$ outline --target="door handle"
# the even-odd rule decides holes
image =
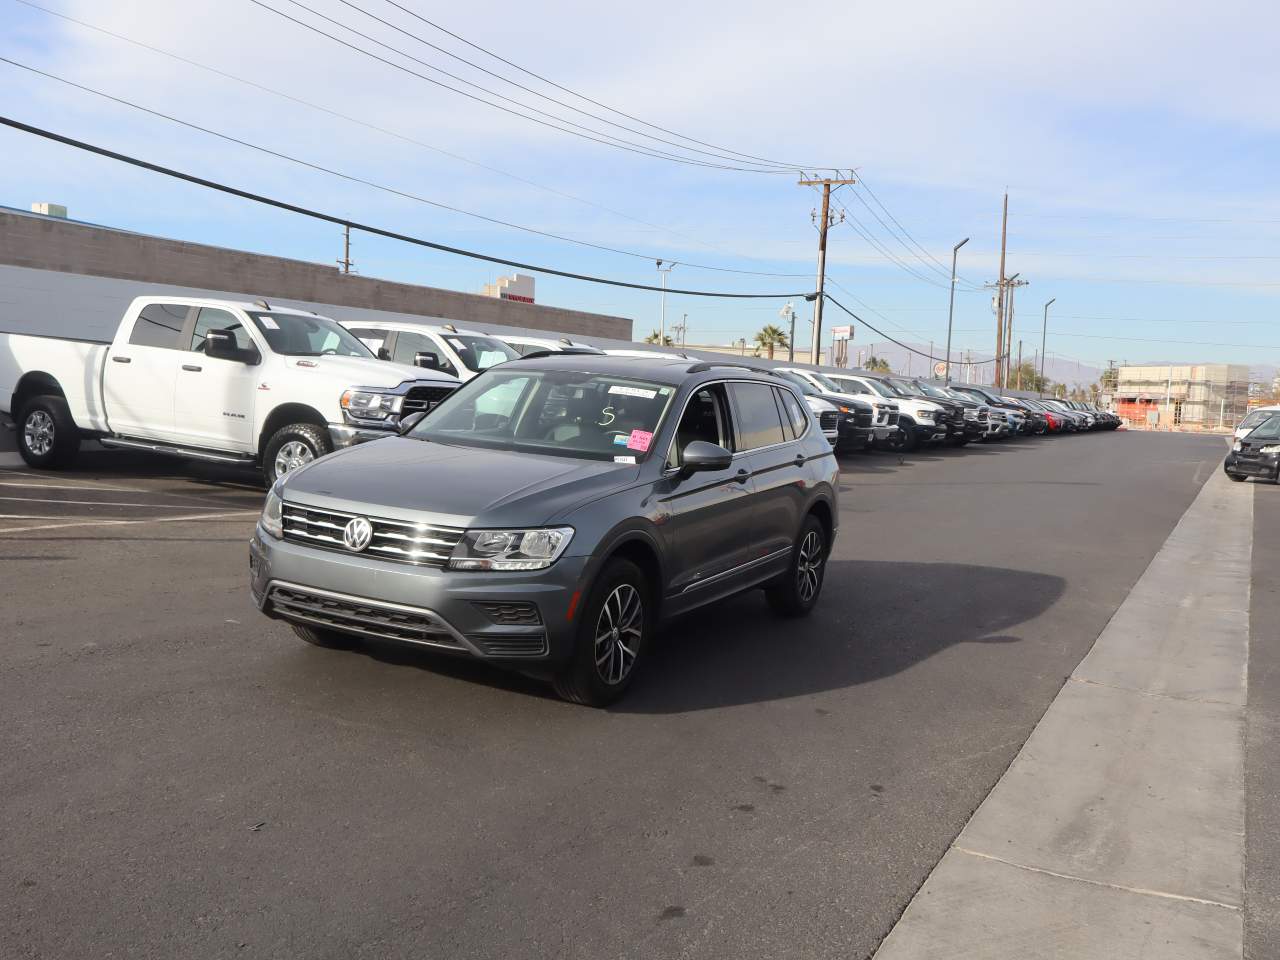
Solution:
[[[745,469],[739,469],[734,478],[735,481],[740,484],[744,484],[750,479],[750,472]]]
[[[793,462],[796,466],[800,466],[804,465],[806,461],[806,457],[801,452],[795,455]]]
[[[114,355],[112,358],[113,362],[122,363],[126,364],[131,362],[131,358],[124,356]]]
[[[202,372],[202,366],[187,364],[182,365],[182,370],[192,372]]]

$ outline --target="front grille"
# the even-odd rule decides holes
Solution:
[[[460,529],[371,517],[367,517],[373,528],[373,535],[363,554],[377,558],[418,565],[444,567],[463,533]],[[281,509],[285,540],[350,553],[343,541],[343,529],[357,514],[321,509],[286,502]]]
[[[825,411],[820,414],[819,419],[819,424],[822,431],[834,431],[838,429],[840,414],[836,411]]]
[[[486,635],[482,634],[468,635],[468,640],[489,657],[537,657],[544,656],[548,650],[546,635],[540,633],[532,635]]]
[[[858,409],[855,415],[855,422],[858,427],[871,427],[873,423],[873,415],[871,411]]]
[[[270,590],[268,602],[275,613],[288,620],[361,635],[460,651],[465,649],[442,619],[430,611],[286,584],[274,584]]]
[[[892,411],[888,413],[886,421],[888,425],[895,426],[899,423],[900,415],[899,411]]]
[[[490,619],[499,624],[510,625],[536,625],[542,622],[537,606],[530,602],[510,602],[474,601],[475,606],[479,607]]]
[[[402,415],[407,415],[413,413],[432,409],[457,388],[450,386],[416,386],[408,390],[402,403]]]
[[[980,408],[978,411],[977,418],[980,421],[988,421],[990,416],[990,411],[984,408]]]

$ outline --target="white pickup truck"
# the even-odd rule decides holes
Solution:
[[[456,377],[380,360],[337,322],[310,312],[273,306],[262,300],[251,303],[196,298],[147,296],[134,299],[109,343],[0,332],[0,409],[15,420],[19,452],[29,465],[50,469],[72,462],[84,437],[98,440],[101,444],[222,462],[260,465],[268,486],[279,476],[336,448],[397,432],[401,417],[432,408],[459,385]]]

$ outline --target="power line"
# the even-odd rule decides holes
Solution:
[[[919,350],[883,332],[846,307],[829,294],[824,294],[825,298],[852,318],[877,334],[882,338],[897,345],[913,354],[935,361],[943,361],[944,358],[934,356],[930,353]],[[997,359],[1004,358],[991,358],[986,360],[970,362],[974,366],[993,362]]]
[[[821,169],[831,169],[812,164],[789,164],[738,152],[687,136],[644,120],[595,100],[515,63],[481,46],[425,17],[393,0],[385,0],[388,4],[408,14],[421,22],[498,61],[542,82],[591,104],[632,121],[679,138],[746,159],[794,170]]]
[[[860,178],[860,186],[873,200],[897,227],[906,238],[931,261],[935,264],[949,283],[951,276],[951,272],[945,265],[939,261],[909,233],[880,200],[876,194],[867,183],[865,178]],[[976,289],[977,285],[956,273],[956,278]]]
[[[622,249],[557,234],[466,210],[286,154],[176,117],[109,94],[0,55],[0,62],[22,69],[161,119],[297,165],[402,198],[497,225],[543,237],[616,254],[649,261],[655,258],[651,255]],[[682,262],[682,266],[719,272],[777,277],[800,277],[808,274],[775,274]]]
[[[470,158],[375,124],[222,70],[48,8],[28,0],[13,1],[84,28],[232,81],[414,145],[452,159],[508,178],[554,195],[586,205],[626,220],[700,244],[715,246],[670,227],[650,222],[583,197],[534,181],[522,176]]]
[[[790,173],[786,170],[761,170],[755,168],[714,163],[693,158],[674,155],[658,149],[632,143],[606,133],[594,130],[488,91],[492,95],[513,105],[551,118],[559,123],[540,119],[442,82],[333,35],[315,26],[268,5],[262,0],[248,0],[253,4],[345,47],[433,85],[514,116],[574,136],[604,145],[656,159],[663,159],[698,167],[756,173]],[[340,23],[343,28],[376,44],[438,72],[453,77],[450,73]],[[321,14],[316,14],[324,19],[330,19]],[[461,81],[475,87],[468,81]]]
[[[554,268],[531,264],[450,246],[307,208],[203,178],[81,141],[0,115],[0,124],[42,138],[229,195],[367,233],[467,258],[564,278],[623,288],[660,292],[662,287],[569,272]],[[816,295],[809,293],[740,293],[679,289],[667,289],[670,294],[731,299],[791,299]]]
[[[838,207],[845,216],[844,222],[870,245],[892,263],[916,279],[942,289],[947,289],[948,284],[940,282],[920,272],[894,254],[877,239],[871,233],[843,204],[836,203]]]

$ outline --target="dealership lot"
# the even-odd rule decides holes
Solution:
[[[869,956],[1011,759],[1225,453],[1220,437],[1110,433],[842,458],[841,522],[822,603],[808,621],[776,621],[754,593],[672,624],[628,698],[609,712],[565,705],[539,684],[476,665],[370,643],[348,653],[310,648],[253,609],[246,586],[247,540],[263,495],[253,473],[94,451],[64,474],[0,467],[0,561],[9,619],[0,684],[0,814],[10,826],[0,878],[12,907],[0,922],[2,956],[763,956]],[[1257,487],[1261,519],[1272,487]]]

